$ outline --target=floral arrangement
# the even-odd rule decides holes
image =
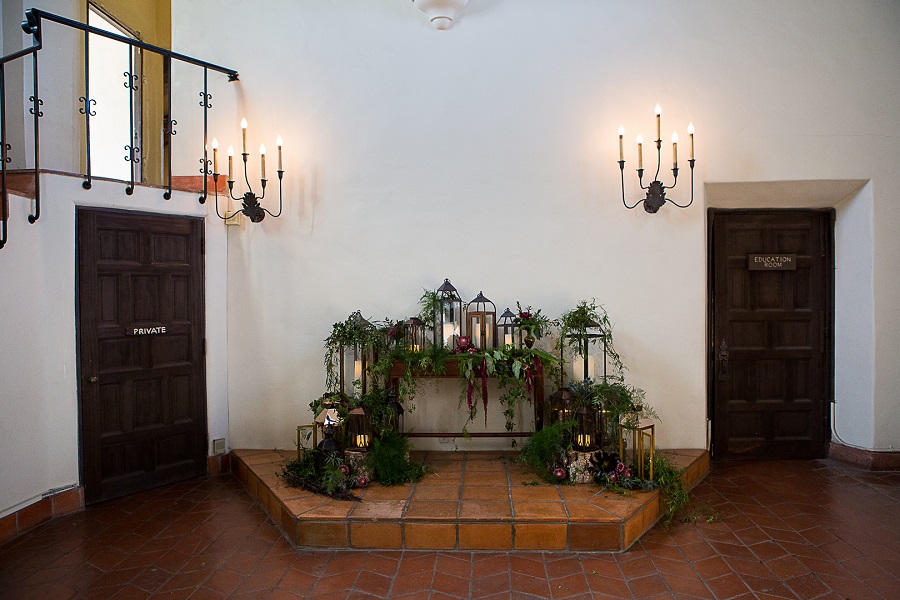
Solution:
[[[619,492],[626,490],[651,490],[655,488],[653,480],[644,480],[634,475],[633,469],[620,460],[617,451],[605,452],[601,451],[591,457],[591,461],[596,469],[595,482],[604,488]]]
[[[540,339],[546,329],[552,325],[552,321],[541,313],[540,309],[534,310],[530,305],[523,309],[520,303],[517,302],[517,308],[518,314],[514,320],[515,325],[519,327],[521,331],[535,338]]]

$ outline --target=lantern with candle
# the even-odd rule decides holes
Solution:
[[[476,348],[483,351],[496,347],[496,306],[480,292],[466,307],[467,334]]]
[[[348,397],[354,396],[357,391],[362,395],[367,394],[370,373],[368,368],[377,360],[372,344],[368,342],[376,331],[375,326],[361,315],[360,311],[355,311],[342,326],[341,344],[339,358],[340,390]]]
[[[570,421],[574,416],[574,410],[573,403],[574,397],[571,391],[567,388],[561,388],[549,396],[550,408],[550,419],[551,423]]]
[[[421,352],[425,349],[426,329],[426,323],[417,317],[411,317],[403,323],[404,346],[408,352]]]
[[[277,172],[279,192],[279,207],[276,214],[261,205],[261,201],[265,198],[267,181],[266,172],[266,148],[264,144],[260,144],[260,181],[261,193],[258,197],[250,185],[248,174],[248,163],[250,155],[247,150],[247,137],[248,123],[244,117],[241,122],[243,174],[249,189],[240,196],[234,196],[234,186],[235,182],[233,165],[234,149],[230,145],[228,149],[228,176],[226,180],[230,199],[241,202],[241,208],[236,211],[225,210],[224,214],[219,210],[218,199],[218,140],[214,137],[213,144],[213,176],[216,199],[216,213],[219,218],[227,221],[239,213],[249,218],[251,222],[257,223],[263,220],[267,214],[275,218],[280,216],[283,208],[282,185],[283,173],[282,148],[283,142],[280,134],[276,139],[278,159],[278,167]]]
[[[521,341],[520,330],[516,319],[516,315],[508,308],[502,313],[497,322],[498,343],[502,343],[503,347],[510,348],[521,347]]]
[[[597,412],[592,405],[585,404],[575,409],[575,426],[573,432],[573,445],[575,449],[581,452],[591,452],[600,449],[600,430],[597,424]]]
[[[347,449],[355,451],[367,451],[373,440],[373,434],[371,417],[367,411],[362,407],[357,407],[348,412],[347,419],[347,434],[348,438]]]
[[[445,279],[444,283],[437,289],[437,298],[438,304],[435,311],[435,326],[434,333],[436,346],[444,346],[452,350],[456,348],[456,340],[462,334],[463,308],[462,302],[458,291],[451,283],[449,279]]]

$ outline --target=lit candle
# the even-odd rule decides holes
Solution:
[[[625,130],[623,124],[618,128],[619,142],[619,147],[620,161],[624,160],[623,142],[623,138]]]
[[[443,326],[443,338],[447,346],[451,348],[454,346],[453,341],[454,331],[455,329],[453,323],[445,323]]]
[[[638,158],[638,169],[642,169],[642,148],[643,138],[642,134],[637,136]]]
[[[673,169],[677,167],[677,147],[678,137],[677,132],[673,132],[672,136],[673,150]]]
[[[692,122],[690,122],[687,129],[690,139],[690,159],[694,161],[694,127]]]
[[[242,132],[242,149],[243,153],[247,153],[246,147],[247,141],[247,130],[248,124],[246,118],[242,118],[241,124]]]
[[[362,360],[354,360],[354,380],[360,380],[362,377]]]
[[[234,151],[233,146],[230,145],[227,150],[228,160],[228,181],[233,181],[233,163]]]
[[[513,344],[513,337],[512,333],[505,333],[504,336],[504,345],[507,346],[512,346]]]
[[[283,142],[282,138],[279,134],[276,138],[276,142],[278,159],[278,170],[281,171],[283,170],[282,159],[282,150]]]
[[[572,361],[573,377],[574,381],[582,381],[585,379],[584,366],[584,358],[580,355],[576,355]],[[594,356],[589,355],[587,359],[588,370],[587,377],[592,379],[594,375]]]
[[[214,137],[212,142],[213,154],[213,173],[218,174],[217,152],[219,145],[217,138]]]
[[[265,180],[266,178],[265,160],[266,156],[266,149],[264,144],[261,144],[260,147],[261,172],[261,179]]]
[[[658,103],[655,108],[656,115],[657,135],[657,139],[661,139],[660,127],[661,121],[661,107]]]

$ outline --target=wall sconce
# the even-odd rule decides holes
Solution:
[[[247,150],[247,122],[245,118],[241,120],[242,138],[242,152],[244,179],[249,189],[240,197],[235,197],[233,193],[234,180],[233,167],[234,148],[230,145],[228,149],[228,176],[227,183],[230,199],[241,202],[242,206],[239,210],[229,213],[227,209],[224,215],[219,212],[218,199],[218,140],[213,138],[213,175],[215,194],[215,204],[217,217],[227,221],[239,213],[244,215],[255,223],[261,222],[267,213],[274,218],[280,217],[282,210],[282,180],[283,176],[282,151],[283,142],[280,134],[276,139],[278,158],[279,206],[278,213],[273,213],[260,205],[260,201],[264,199],[266,190],[266,150],[264,145],[260,144],[260,158],[261,196],[256,196],[252,189],[247,173],[247,166],[249,154]]]
[[[469,0],[413,0],[414,4],[429,17],[434,28],[440,30],[445,30],[450,28],[453,24],[457,14],[465,8]]]
[[[642,150],[643,140],[641,135],[637,135],[638,163],[637,172],[641,189],[647,190],[646,197],[629,206],[625,199],[624,176],[624,167],[625,163],[623,146],[624,126],[619,127],[619,163],[622,181],[622,194],[623,204],[629,209],[633,209],[643,201],[645,211],[649,213],[656,213],[662,205],[668,202],[680,208],[686,208],[692,204],[694,193],[694,125],[690,123],[687,130],[690,138],[690,156],[689,163],[691,171],[691,199],[687,204],[681,205],[666,197],[665,191],[676,186],[678,177],[677,152],[678,134],[673,132],[672,138],[673,158],[673,165],[672,169],[674,180],[672,186],[665,186],[658,178],[661,165],[661,108],[658,103],[655,108],[656,116],[656,144],[658,153],[656,174],[653,181],[646,186],[642,184],[643,170]]]

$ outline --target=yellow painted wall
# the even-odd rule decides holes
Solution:
[[[142,180],[144,183],[159,184],[163,183],[162,128],[165,111],[165,91],[163,75],[163,58],[151,52],[143,51],[143,72],[142,145],[141,152],[143,168]],[[113,18],[133,33],[142,41],[171,50],[171,0],[97,0],[90,3]],[[83,8],[83,22],[87,22],[87,3]]]

